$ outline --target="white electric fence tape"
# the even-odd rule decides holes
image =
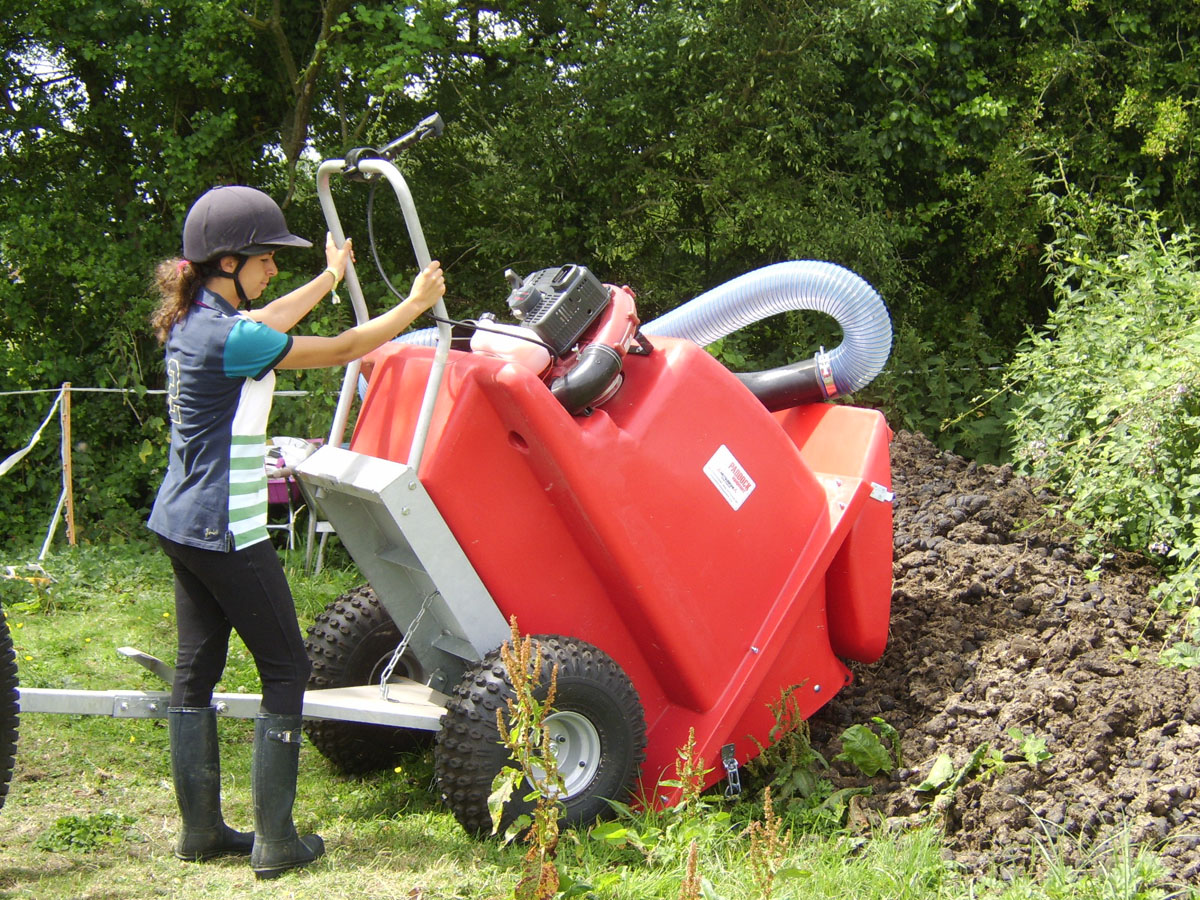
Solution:
[[[62,401],[64,391],[60,388],[57,396],[48,414],[27,445],[23,448],[12,454],[0,464],[0,477],[5,474],[22,459],[36,446],[43,432],[56,413]]]
[[[33,435],[26,446],[8,456],[0,465],[0,477],[2,477],[34,449],[47,426],[51,422],[62,403],[66,387],[54,389],[30,390],[0,392],[0,396],[9,396],[40,393],[57,393],[56,398],[45,418]],[[66,485],[61,493],[38,559],[44,559],[52,542],[66,499]],[[165,394],[163,390],[138,391],[130,389],[70,387],[71,393],[102,393]],[[275,396],[307,396],[308,391],[283,390],[275,392]]]

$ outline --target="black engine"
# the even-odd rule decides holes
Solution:
[[[570,264],[561,267],[541,270],[527,276],[511,291],[507,302],[515,318],[533,331],[560,357],[572,348],[580,336],[606,307],[610,299],[608,290],[586,267]],[[510,281],[516,282],[518,276],[510,275]]]

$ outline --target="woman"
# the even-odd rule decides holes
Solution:
[[[328,236],[325,249],[328,267],[305,285],[255,311],[243,308],[261,296],[276,273],[274,251],[287,247],[311,247],[311,242],[290,233],[281,210],[269,196],[250,187],[228,186],[207,191],[190,209],[183,228],[183,258],[160,263],[156,275],[161,302],[151,322],[165,348],[168,410],[172,426],[168,469],[148,521],[173,564],[179,649],[168,717],[173,780],[183,823],[175,854],[191,861],[249,852],[256,876],[267,879],[317,859],[325,850],[319,835],[297,835],[292,818],[300,747],[302,700],[310,669],[287,580],[266,529],[265,434],[277,370],[342,365],[393,339],[445,292],[440,264],[433,262],[418,275],[408,297],[394,308],[335,337],[290,336],[286,334],[341,280],[352,252],[350,240],[338,249]],[[255,730],[252,772],[255,833],[237,832],[224,824],[219,799],[219,759],[213,691],[224,669],[231,629],[236,630],[253,656],[262,684],[263,698]]]

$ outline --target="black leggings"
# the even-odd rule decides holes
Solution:
[[[160,537],[160,542],[171,561],[175,576],[175,599],[178,641],[176,672],[171,698],[171,706],[201,708],[211,705],[213,691],[225,667],[231,630],[236,630],[253,657],[262,683],[262,711],[290,716],[301,712],[303,696],[311,669],[296,616],[294,602],[276,550],[270,541],[262,541],[242,550],[224,552],[194,548]]]

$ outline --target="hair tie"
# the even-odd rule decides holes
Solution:
[[[182,259],[178,262],[177,267],[178,271],[181,273],[187,268],[189,264],[189,260],[185,259]]]

